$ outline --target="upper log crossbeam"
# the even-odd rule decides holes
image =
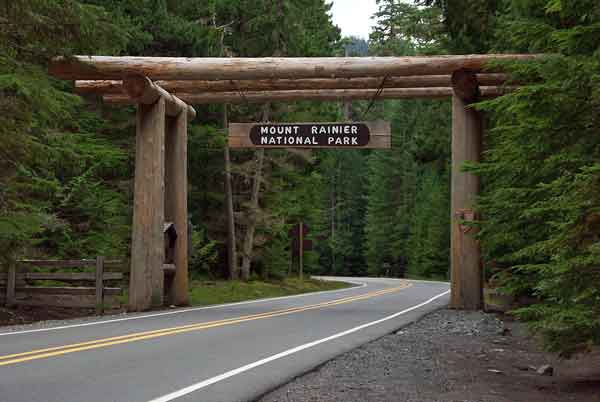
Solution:
[[[338,57],[320,58],[191,58],[90,56],[58,57],[51,61],[49,68],[51,75],[64,79],[77,80],[118,80],[127,75],[138,74],[144,75],[153,80],[245,80],[270,79],[339,78],[400,76],[429,75],[448,75],[459,69],[467,69],[477,72],[483,71],[485,66],[491,62],[505,60],[526,60],[538,57],[534,55],[503,54],[505,55],[465,55],[417,57],[360,57],[342,58]]]
[[[129,75],[123,79],[121,88],[129,103],[154,104],[161,96],[165,101],[165,115],[173,117],[177,116],[181,113],[187,113],[187,120],[192,120],[196,115],[195,109],[180,99],[154,83],[146,77],[141,75]]]

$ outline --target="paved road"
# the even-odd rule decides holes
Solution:
[[[339,354],[383,335],[448,302],[448,284],[388,279],[346,278],[360,284],[355,287],[343,290],[201,308],[195,308],[137,315],[129,315],[77,323],[60,323],[49,327],[33,326],[17,332],[0,332],[0,402],[206,402],[251,401],[275,387]]]

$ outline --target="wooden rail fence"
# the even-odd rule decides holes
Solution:
[[[96,308],[97,314],[102,314],[105,308],[114,308],[120,306],[120,301],[118,296],[122,295],[122,287],[106,287],[105,282],[123,281],[124,277],[123,272],[107,272],[105,268],[122,266],[123,262],[119,260],[108,260],[99,255],[96,259],[68,260],[20,260],[8,266],[7,272],[0,272],[0,300],[4,299],[7,306],[23,305]],[[57,270],[68,268],[72,270],[79,268],[87,269],[83,272],[36,272],[35,267]],[[70,284],[75,286],[39,286],[34,283],[38,281],[49,281]],[[80,286],[87,283],[93,283],[95,286]]]

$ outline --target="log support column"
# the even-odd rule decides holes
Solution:
[[[143,311],[155,306],[161,306],[163,299],[163,286],[164,276],[163,272],[164,250],[163,225],[164,219],[164,154],[165,124],[165,100],[160,96],[153,104],[138,103],[137,110],[136,143],[134,190],[134,204],[132,230],[131,266],[129,300],[130,311]]]
[[[137,104],[136,153],[134,203],[132,236],[130,291],[130,310],[141,311],[163,305],[164,291],[164,273],[165,247],[163,229],[166,214],[168,219],[174,223],[178,235],[175,251],[176,274],[174,279],[167,290],[167,295],[170,302],[181,305],[188,304],[187,294],[188,240],[187,231],[187,120],[196,117],[194,109],[152,82],[147,77],[136,75],[123,78],[123,90],[132,102]],[[165,140],[168,154],[165,165]],[[167,177],[167,190],[165,186],[165,173]]]
[[[176,269],[174,278],[169,283],[166,292],[168,303],[180,306],[189,304],[188,293],[188,220],[187,195],[187,113],[183,111],[176,116],[167,118],[166,127],[165,198],[165,215],[166,221],[174,223],[177,233],[174,254],[174,261]]]
[[[482,290],[483,280],[480,246],[475,237],[476,229],[465,224],[475,219],[473,204],[480,189],[480,178],[472,174],[461,171],[462,164],[467,161],[475,162],[480,160],[482,136],[482,120],[479,112],[469,107],[469,103],[477,99],[479,92],[475,75],[465,70],[458,70],[452,77],[454,91],[453,102],[452,149],[451,213],[451,308],[474,310],[482,308],[483,304]]]

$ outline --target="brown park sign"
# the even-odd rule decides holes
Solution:
[[[303,251],[312,251],[314,247],[313,242],[312,240],[308,239],[304,239],[303,242]],[[292,241],[292,249],[296,252],[300,251],[299,250],[299,239],[295,237]]]
[[[288,234],[290,238],[299,237],[300,235],[300,224],[296,224],[289,229]],[[309,229],[309,228],[307,224],[303,223],[302,226],[302,234],[304,238],[308,233]]]
[[[228,142],[230,148],[344,148],[348,149],[357,148],[391,148],[391,134],[390,123],[385,121],[373,121],[371,122],[320,123],[230,123]]]

